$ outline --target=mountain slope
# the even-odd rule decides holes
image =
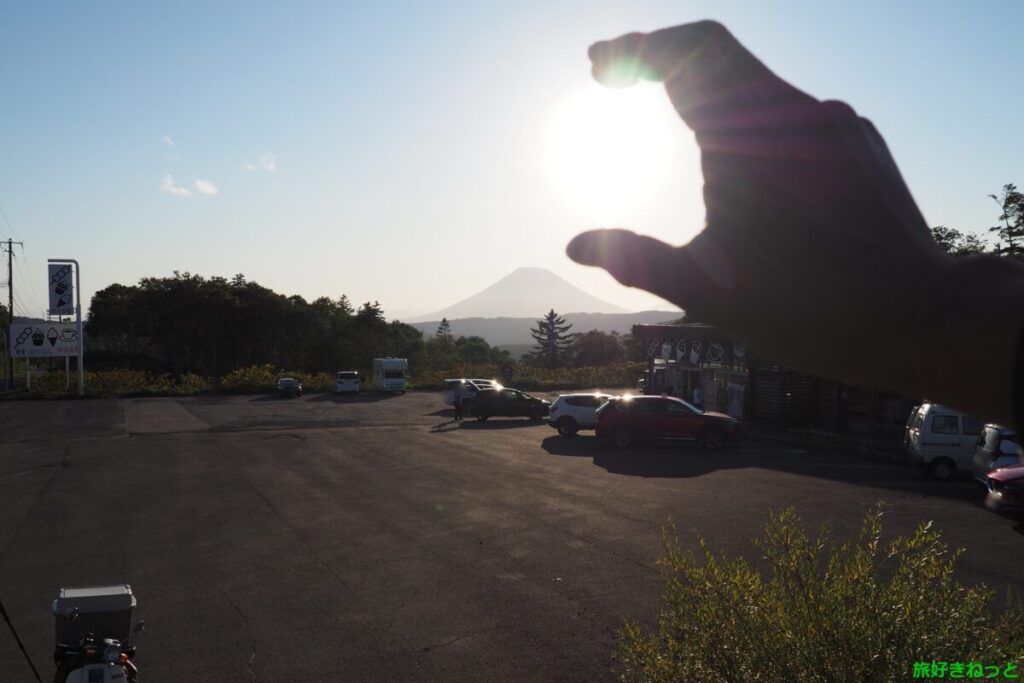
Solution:
[[[481,336],[490,344],[505,346],[528,344],[534,343],[529,328],[535,327],[541,314],[528,317],[513,317],[448,319],[454,336]],[[564,315],[567,322],[573,325],[570,333],[593,331],[629,333],[633,324],[649,324],[666,323],[679,319],[683,313],[679,311],[645,311],[634,313],[597,314],[583,313],[569,313]],[[410,323],[427,337],[435,335],[440,319],[425,322]]]
[[[447,319],[510,317],[529,317],[535,320],[552,308],[561,314],[578,312],[593,313],[627,313],[625,309],[606,302],[580,289],[549,270],[524,267],[520,268],[483,290],[440,311],[412,318],[409,322],[439,321],[442,317]]]

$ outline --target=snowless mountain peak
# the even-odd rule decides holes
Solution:
[[[502,317],[539,317],[552,309],[559,313],[624,313],[628,310],[600,299],[570,283],[550,270],[536,267],[519,267],[487,288],[442,310],[414,318],[410,322],[477,317],[487,318]]]

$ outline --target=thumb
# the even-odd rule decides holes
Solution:
[[[682,307],[684,298],[692,298],[696,293],[693,289],[703,287],[692,280],[699,276],[695,269],[688,266],[685,249],[672,246],[654,238],[622,229],[602,229],[581,233],[570,241],[566,249],[567,255],[576,262],[585,265],[602,267],[622,284],[646,290]]]

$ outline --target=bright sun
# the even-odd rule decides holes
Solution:
[[[547,155],[548,168],[555,183],[565,194],[568,201],[598,221],[614,221],[650,198],[665,179],[672,161],[671,109],[661,85],[650,84],[619,90],[605,88],[595,85],[577,93],[567,100],[555,115],[548,138]]]

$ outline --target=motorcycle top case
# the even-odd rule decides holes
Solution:
[[[92,633],[100,643],[104,637],[126,642],[130,634],[134,612],[137,602],[128,584],[71,588],[60,588],[59,596],[53,603],[53,613],[55,617],[57,646],[73,647],[79,643],[86,633]],[[68,618],[77,611],[77,619]]]

